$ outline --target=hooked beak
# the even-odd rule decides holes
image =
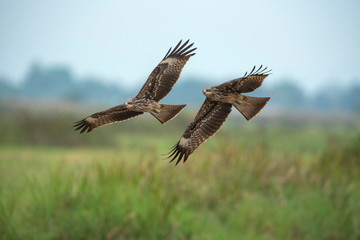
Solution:
[[[202,91],[204,95],[206,94],[207,90],[203,89]]]
[[[123,104],[125,105],[123,106],[128,107],[128,104],[126,103]]]

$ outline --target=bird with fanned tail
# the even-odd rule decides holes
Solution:
[[[179,78],[182,70],[189,58],[196,54],[193,52],[197,49],[192,47],[194,43],[189,44],[189,39],[185,43],[179,42],[174,49],[170,48],[166,55],[151,73],[144,85],[136,96],[125,101],[124,104],[99,112],[93,114],[75,123],[74,127],[82,133],[86,131],[90,132],[94,129],[105,125],[126,120],[142,114],[145,112],[149,112],[163,124],[174,118],[187,105],[174,105],[160,104],[159,101],[165,97],[171,90]]]
[[[180,139],[170,152],[168,158],[172,158],[170,162],[176,160],[176,165],[183,159],[184,163],[188,159],[189,155],[193,153],[198,147],[218,131],[227,118],[231,111],[233,106],[248,120],[250,120],[262,110],[269,100],[269,97],[252,97],[241,94],[253,91],[261,86],[265,78],[269,75],[271,70],[268,70],[261,65],[257,70],[255,66],[250,73],[246,73],[243,77],[229,81],[217,86],[214,86],[203,89],[203,93],[206,97],[205,101],[200,109],[194,119],[186,129],[184,133]]]

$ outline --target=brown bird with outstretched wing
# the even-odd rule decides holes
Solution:
[[[175,166],[183,159],[184,163],[188,159],[189,155],[193,153],[198,147],[218,131],[227,118],[231,111],[233,106],[248,120],[250,120],[260,112],[270,99],[269,97],[260,98],[242,95],[242,93],[252,92],[253,91],[261,86],[265,78],[269,75],[271,70],[268,70],[260,66],[257,70],[255,66],[249,74],[245,73],[243,77],[229,81],[217,86],[208,87],[203,90],[203,93],[206,97],[206,99],[193,121],[189,125],[180,139],[170,152],[168,158],[172,158],[170,162],[171,162],[177,159]]]
[[[174,49],[170,48],[169,50],[163,59],[151,73],[144,85],[136,96],[125,101],[124,104],[93,114],[75,123],[74,127],[82,133],[86,131],[90,132],[94,129],[105,125],[126,120],[147,112],[149,112],[163,124],[175,117],[186,105],[170,105],[157,103],[169,93],[179,78],[182,70],[189,58],[195,54],[194,51],[198,48],[191,48],[194,43],[188,44],[190,40],[188,40],[181,45],[182,41],[179,42]]]

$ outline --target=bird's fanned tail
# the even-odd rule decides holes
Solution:
[[[156,118],[163,124],[169,121],[179,114],[181,111],[183,109],[187,106],[185,105],[174,105],[160,104],[161,106],[159,110],[151,112],[152,115]]]
[[[270,99],[270,97],[257,97],[243,96],[243,98],[233,103],[234,107],[249,121],[250,120],[258,114],[264,107]]]

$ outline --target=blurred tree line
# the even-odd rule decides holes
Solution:
[[[10,80],[4,77],[0,77],[0,100],[4,101],[14,99],[27,101],[36,100],[55,100],[85,103],[110,104],[117,104],[137,94],[138,89],[133,89],[123,88],[118,85],[106,83],[102,79],[93,77],[82,79],[76,78],[68,67],[43,67],[35,63],[31,67],[20,84],[16,86],[11,84]],[[306,94],[303,89],[291,81],[283,81],[270,87],[264,86],[250,95],[257,96],[272,96],[271,104],[273,108],[281,110],[311,110],[328,112],[337,111],[360,112],[360,81],[354,81],[351,86],[339,88],[330,86],[323,88],[311,95]],[[172,93],[167,96],[166,103],[186,103],[198,106],[203,103],[204,97],[200,90],[212,84],[197,78],[188,78],[175,85]]]

